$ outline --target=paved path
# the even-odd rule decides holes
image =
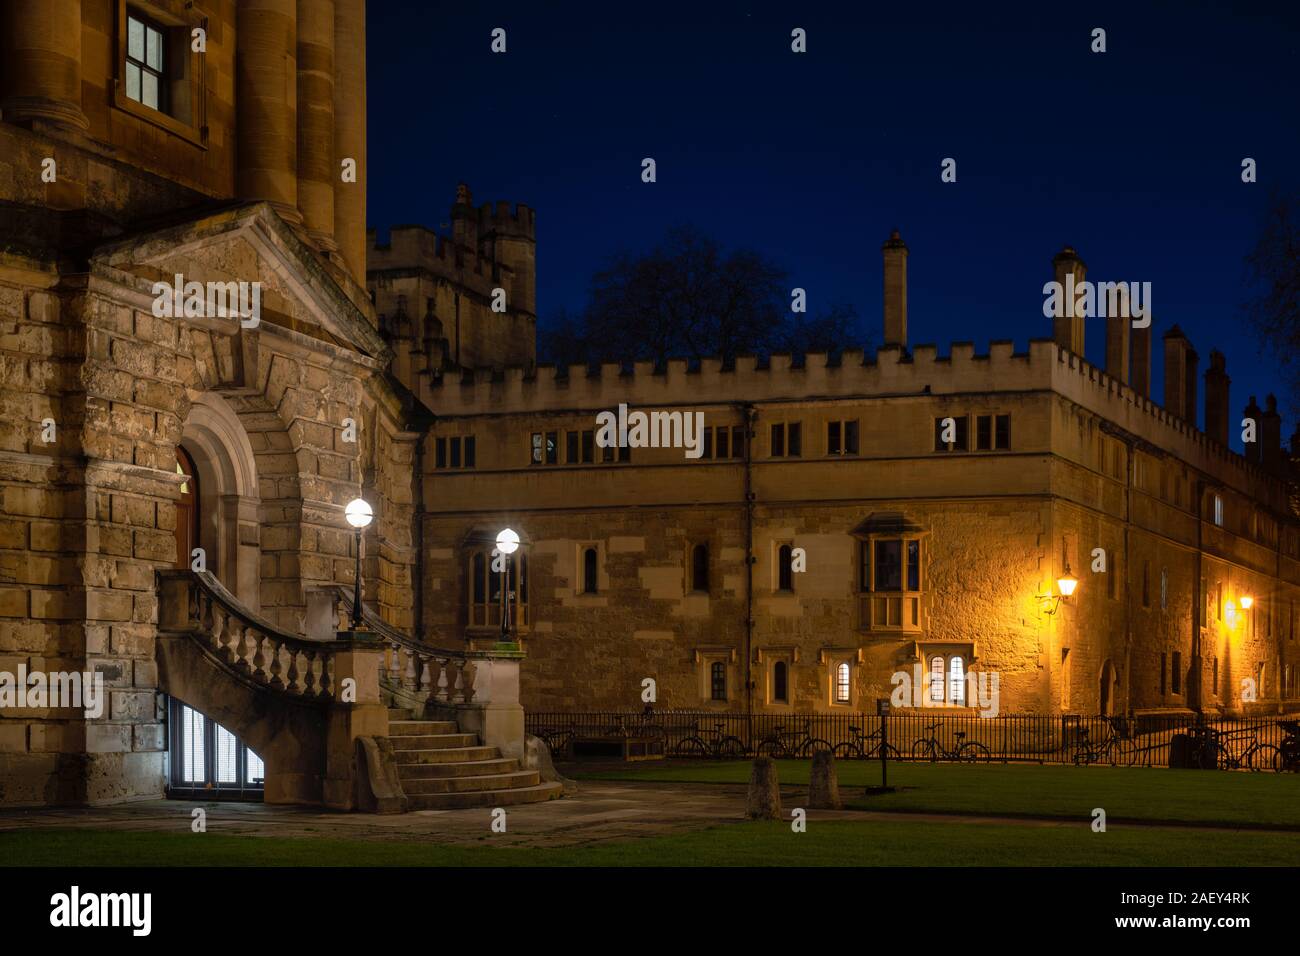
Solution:
[[[508,840],[490,832],[491,808],[415,812],[398,815],[343,813],[251,803],[156,800],[105,807],[0,811],[0,831],[35,828],[76,828],[151,831],[190,831],[192,809],[202,806],[207,812],[207,832],[231,835],[351,839],[446,844],[485,844],[496,846],[569,846],[671,834],[744,820],[745,785],[583,781],[577,794],[559,800],[508,808]],[[836,820],[1009,825],[1031,827],[1087,826],[1091,821],[882,811],[811,811],[808,820]],[[807,788],[782,787],[785,811],[800,806]],[[1239,829],[1222,825],[1214,829]]]

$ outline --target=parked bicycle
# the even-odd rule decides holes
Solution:
[[[932,762],[942,759],[963,762],[988,762],[991,758],[988,748],[981,743],[974,741],[965,741],[965,732],[957,731],[952,734],[958,743],[954,749],[948,749],[941,741],[935,732],[942,723],[934,723],[923,728],[931,734],[914,742],[911,753],[914,760],[928,760]]]
[[[674,743],[672,750],[673,756],[692,757],[711,757],[715,759],[731,759],[746,756],[749,750],[740,738],[725,732],[725,722],[718,720],[715,730],[701,730],[698,722],[692,724],[687,735]]]
[[[878,759],[882,756],[881,751],[882,735],[880,729],[866,736],[861,727],[849,724],[848,728],[854,737],[849,741],[834,746],[834,754],[839,759]],[[888,759],[900,759],[901,753],[891,744],[884,744],[884,756]]]
[[[1131,766],[1137,757],[1137,748],[1132,740],[1123,735],[1122,726],[1117,718],[1104,718],[1106,730],[1105,737],[1099,742],[1091,742],[1088,727],[1080,727],[1071,761],[1077,766],[1105,761],[1111,765]]]
[[[817,751],[834,751],[829,741],[811,736],[810,721],[805,721],[803,727],[797,730],[787,730],[783,724],[775,724],[772,730],[762,735],[754,751],[759,755],[782,759],[810,757]]]
[[[1282,751],[1276,746],[1260,742],[1252,731],[1235,731],[1231,732],[1213,731],[1216,761],[1215,765],[1220,769],[1240,769],[1245,768],[1255,772],[1264,771],[1280,772],[1283,767]],[[1232,743],[1249,738],[1249,744],[1239,753],[1234,753],[1231,747]]]

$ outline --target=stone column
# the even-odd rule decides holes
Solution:
[[[338,249],[335,239],[334,181],[338,174],[334,156],[335,0],[298,0],[297,59],[297,162],[299,206],[310,238],[322,250],[328,252]]]
[[[297,151],[297,37],[296,0],[238,0],[236,78],[238,141],[237,191],[241,199],[268,200],[284,220],[297,225],[303,221],[298,206]]]
[[[81,22],[81,0],[8,0],[3,6],[3,25],[0,35],[6,37],[2,58],[4,98],[0,105],[7,121],[41,120],[83,130],[89,126],[81,107]]]
[[[334,221],[333,237],[348,269],[358,284],[364,287],[366,279],[366,117],[365,0],[334,0],[334,156],[330,176],[334,191],[333,211]],[[341,164],[345,158],[356,162],[356,182],[342,182]]]

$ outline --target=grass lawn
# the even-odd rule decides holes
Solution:
[[[1104,808],[1109,821],[1124,820],[1171,821],[1263,826],[1300,827],[1300,775],[1126,768],[987,764],[900,763],[889,766],[889,785],[904,788],[895,793],[873,797],[863,796],[863,787],[881,782],[878,762],[843,761],[836,764],[842,799],[848,808],[1002,815],[1030,815],[1089,820],[1094,807]],[[578,779],[703,783],[747,783],[750,772],[749,761],[708,762],[679,761],[660,764],[646,763],[610,771],[584,772],[570,765],[563,770]],[[811,761],[777,761],[780,783],[807,786]]]
[[[479,846],[444,846],[406,842],[306,839],[114,830],[25,830],[0,833],[0,866],[469,866],[919,866],[1294,866],[1300,863],[1300,835],[1111,826],[1106,833],[1093,833],[1088,826],[1017,826],[958,822],[931,824],[900,819],[881,822],[810,821],[806,833],[794,833],[787,822],[735,823],[677,835],[575,847],[539,849],[509,846],[509,835],[486,838]]]

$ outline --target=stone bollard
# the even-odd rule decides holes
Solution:
[[[782,811],[776,765],[770,757],[759,756],[754,759],[748,791],[746,812],[747,818],[773,820],[782,819]]]
[[[833,753],[829,751],[816,751],[813,756],[811,768],[808,804],[810,808],[838,810],[842,808]]]

